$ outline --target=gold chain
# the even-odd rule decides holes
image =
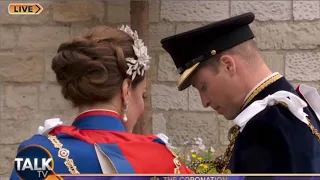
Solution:
[[[176,156],[173,161],[176,167],[175,169],[174,167],[174,174],[180,174],[180,170],[181,164],[178,158]]]
[[[231,159],[235,143],[237,137],[240,131],[239,132],[240,127],[236,125],[234,126],[230,129],[232,131],[229,134],[229,138],[230,144],[227,149],[225,153],[225,157],[227,158],[227,161],[222,169],[222,173],[226,174],[230,174],[231,172],[230,170],[226,170],[227,167]],[[232,137],[233,134],[233,139]]]
[[[56,136],[50,135],[48,134],[47,136],[50,141],[51,141],[55,148],[59,149],[58,154],[59,157],[66,160],[65,161],[64,164],[65,164],[71,174],[80,174],[80,173],[75,165],[73,160],[69,158],[70,151],[67,149],[63,148],[63,147],[62,143],[58,140]]]
[[[174,170],[174,174],[180,174],[180,171],[181,163],[178,156],[170,149],[167,147],[167,148],[172,154],[175,158],[174,157],[173,162],[175,166]]]
[[[319,141],[320,141],[320,134],[317,129],[313,126],[310,119],[308,118],[307,117],[308,121],[308,125],[314,135],[316,135]]]
[[[320,143],[320,134],[316,128],[312,125],[311,120],[307,117],[308,122],[308,126],[310,129],[313,135],[314,134],[317,138]],[[288,108],[288,105],[286,103],[282,102],[280,102],[280,104],[287,108]]]

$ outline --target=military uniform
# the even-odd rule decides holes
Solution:
[[[285,78],[278,73],[274,73],[265,79],[254,88],[247,97],[243,105],[241,113],[234,119],[236,125],[231,129],[229,138],[231,142],[224,155],[220,157],[213,163],[221,173],[320,173],[320,136],[318,132],[320,128],[319,120],[320,108],[320,101],[314,102],[312,107],[303,100],[306,100],[302,94],[297,92]],[[254,35],[249,26],[254,19],[254,14],[249,12],[244,14],[220,21],[198,28],[162,39],[161,42],[163,47],[171,56],[178,70],[180,77],[177,88],[181,91],[190,86],[190,79],[205,60],[246,41],[253,39]],[[320,96],[315,94],[311,95],[320,99]]]
[[[45,147],[51,154],[54,160],[54,172],[58,174],[111,174],[158,174],[193,173],[183,165],[176,161],[176,157],[166,145],[165,139],[157,136],[149,135],[139,135],[126,132],[119,115],[115,112],[104,110],[94,110],[79,114],[71,126],[66,126],[56,122],[49,121],[45,123],[45,127],[40,128],[39,133],[33,136],[20,144],[18,151],[27,146],[33,144]],[[10,179],[18,179],[17,174],[14,169]]]
[[[231,160],[228,168],[234,173],[320,173],[320,153],[319,134],[314,134],[320,127],[319,120],[315,115],[314,111],[308,106],[303,108],[304,113],[306,113],[306,122],[303,121],[296,116],[288,109],[288,105],[283,101],[279,101],[268,105],[258,113],[253,113],[254,116],[244,125],[239,118],[235,123],[239,126],[241,131],[236,138]],[[299,95],[288,81],[283,77],[278,74],[276,74],[260,84],[248,98],[243,107],[244,111],[254,103],[260,101],[273,94],[282,91],[289,92],[299,97]]]

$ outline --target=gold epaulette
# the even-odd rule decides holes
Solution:
[[[69,157],[70,151],[68,149],[64,148],[63,149],[63,144],[58,140],[56,136],[47,134],[47,136],[50,141],[51,141],[55,148],[59,149],[58,153],[58,157],[59,157],[65,160],[64,163],[68,169],[71,175],[72,174],[80,174],[80,173],[77,169],[77,168],[74,163],[74,161],[70,158]]]

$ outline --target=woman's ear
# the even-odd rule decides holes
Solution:
[[[131,90],[131,80],[130,80],[127,78],[123,81],[122,86],[122,97],[123,101],[128,101],[129,98],[131,93],[130,94]]]

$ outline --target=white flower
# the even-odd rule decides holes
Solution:
[[[213,154],[216,150],[212,147],[210,147],[210,152],[213,152]]]
[[[197,153],[197,150],[195,149],[191,149],[190,152],[193,153]]]
[[[189,154],[187,154],[186,159],[187,161],[191,161],[191,158]]]
[[[143,76],[146,70],[148,70],[150,66],[150,62],[151,58],[148,54],[148,52],[147,48],[144,44],[142,40],[138,38],[138,35],[136,31],[134,33],[132,30],[129,26],[125,25],[127,26],[122,26],[119,28],[120,30],[125,32],[132,37],[134,41],[133,48],[134,52],[138,59],[135,59],[131,57],[127,58],[126,59],[128,67],[129,67],[126,73],[131,76],[131,77],[132,82],[135,78],[137,74],[141,76]]]
[[[202,149],[202,151],[206,149],[205,145],[203,144],[201,144],[198,146],[201,151]]]

